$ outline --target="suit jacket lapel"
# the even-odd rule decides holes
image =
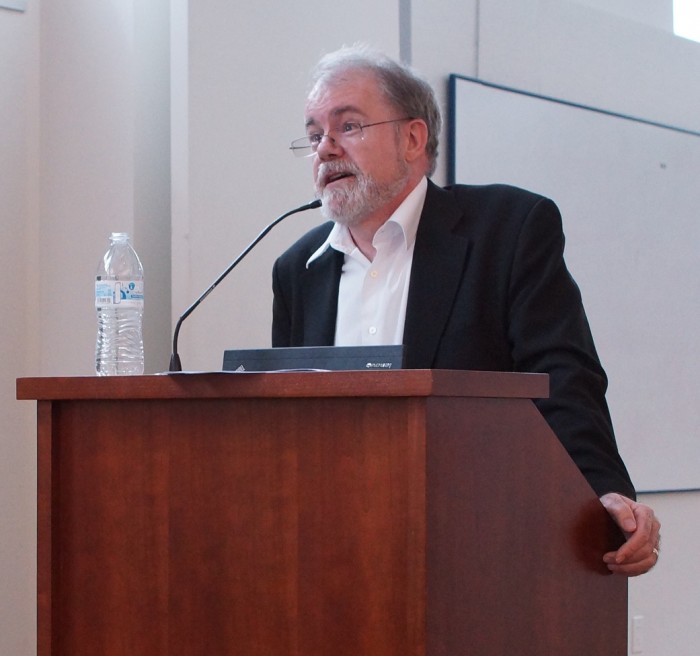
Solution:
[[[307,346],[329,346],[334,344],[339,282],[344,259],[343,254],[329,247],[319,258],[312,262],[304,274],[301,288],[303,292],[302,304],[304,319],[304,329],[303,344]]]
[[[455,225],[463,218],[463,213],[450,193],[429,182],[428,190],[416,237],[404,331],[405,363],[406,368],[430,368],[434,360],[444,328],[449,318],[463,275],[469,248],[469,239],[454,232]]]

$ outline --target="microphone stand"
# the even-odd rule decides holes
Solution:
[[[276,219],[264,228],[261,232],[238,256],[219,276],[207,290],[181,315],[176,324],[173,336],[172,350],[169,367],[169,372],[181,372],[182,368],[180,358],[178,352],[178,339],[181,326],[183,322],[219,284],[260,241],[279,223],[290,215],[311,209],[317,208],[321,206],[321,201],[317,199],[287,212]]]

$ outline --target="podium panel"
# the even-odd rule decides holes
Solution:
[[[619,538],[609,517],[529,399],[547,394],[546,376],[479,372],[375,371],[256,374],[206,374],[121,378],[19,379],[18,398],[38,400],[39,506],[39,656],[210,656],[216,654],[251,656],[460,656],[626,654],[627,581],[608,575],[600,558]]]

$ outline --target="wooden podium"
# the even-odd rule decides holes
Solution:
[[[529,399],[547,395],[547,376],[502,373],[418,371],[198,374],[105,378],[27,378],[18,380],[18,398],[38,400],[38,656],[517,656],[624,656],[627,652],[627,587],[625,579],[608,575],[600,557],[620,539],[609,517]]]

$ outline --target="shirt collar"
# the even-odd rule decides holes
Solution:
[[[412,247],[415,241],[417,230],[427,191],[427,179],[424,175],[419,182],[390,217],[387,222],[398,224],[403,234],[406,248]],[[332,248],[347,255],[353,251],[356,247],[347,226],[336,222],[324,242],[311,256],[306,263],[306,268],[323,254],[328,248]]]

